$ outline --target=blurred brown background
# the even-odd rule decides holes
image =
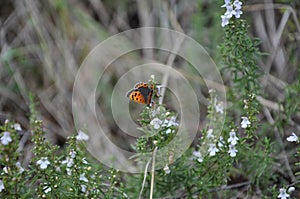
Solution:
[[[134,0],[87,0],[83,1],[77,0],[64,1],[56,0],[46,0],[42,1],[30,0],[0,0],[0,49],[1,55],[0,68],[0,117],[18,121],[26,130],[29,126],[29,102],[28,95],[31,91],[35,96],[38,113],[38,117],[44,121],[44,125],[49,137],[55,143],[63,143],[66,137],[75,132],[71,106],[73,83],[78,69],[83,60],[94,47],[106,38],[117,33],[134,28],[148,26],[163,27],[181,31],[192,37],[205,47],[218,66],[222,66],[217,47],[222,40],[223,34],[220,16],[226,11],[221,6],[224,1],[196,0],[156,0],[152,1]],[[248,32],[261,40],[260,49],[266,53],[258,63],[265,75],[262,79],[262,86],[265,94],[264,98],[271,101],[269,104],[280,102],[284,99],[285,87],[298,81],[297,73],[299,66],[300,48],[299,1],[288,0],[284,1],[260,0],[262,1],[245,1],[242,18],[247,19],[251,25]],[[109,112],[111,91],[116,80],[125,71],[126,67],[120,71],[115,67],[107,72],[108,74],[100,86],[106,88],[107,94],[100,96],[101,106]],[[157,53],[151,50],[135,53],[141,59],[151,59],[158,60]],[[107,126],[116,136],[119,130],[111,120],[106,118]],[[153,42],[153,36],[145,32],[143,38],[148,42]],[[228,81],[228,77],[224,77],[224,82]],[[177,60],[177,67],[181,62]]]

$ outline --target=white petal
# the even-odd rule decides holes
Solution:
[[[19,123],[15,123],[14,125],[14,129],[17,131],[21,131],[22,129],[20,124]]]
[[[165,173],[168,174],[171,172],[167,164],[164,168]]]
[[[85,193],[86,191],[87,186],[85,185],[81,185],[81,191]]]
[[[5,187],[4,184],[2,180],[0,180],[0,191],[1,193],[3,189],[4,191]]]
[[[286,141],[293,142],[297,142],[298,141],[298,137],[293,131],[292,135],[286,138],[288,140]]]
[[[291,186],[293,187],[289,187],[288,189],[288,193],[294,192],[295,191],[295,187]]]
[[[46,194],[52,190],[51,187],[49,187],[45,190],[44,191]],[[46,188],[46,187],[45,186],[45,188]]]
[[[89,136],[82,131],[80,130],[78,133],[78,135],[76,137],[77,140],[86,141],[89,139]]]

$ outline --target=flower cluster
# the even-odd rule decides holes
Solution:
[[[156,105],[151,108],[147,106],[142,113],[142,119],[140,120],[141,128],[137,128],[144,132],[144,136],[140,137],[137,142],[137,150],[141,152],[153,150],[155,147],[162,147],[166,145],[170,141],[171,141],[174,136],[176,136],[176,131],[179,125],[177,121],[176,113],[167,111],[164,106]]]
[[[286,192],[286,189],[284,188],[280,188],[279,193],[280,194],[276,197],[281,199],[285,199],[289,198],[291,193],[295,191],[295,187],[291,186],[291,188],[290,186]],[[299,139],[297,135],[293,132],[292,131],[292,135],[289,136],[285,139],[289,142],[294,142],[299,143]]]
[[[143,154],[146,152],[152,152],[156,148],[162,148],[170,144],[175,136],[179,126],[179,122],[178,122],[176,113],[168,110],[162,105],[156,104],[151,107],[145,107],[141,115],[141,120],[139,120],[141,127],[137,128],[142,131],[143,131],[144,135],[138,138],[134,149],[141,154]],[[169,168],[169,164],[172,164],[173,160],[172,159],[173,150],[175,150],[176,146],[173,147],[169,147],[168,156],[163,155],[159,155],[155,158],[160,159],[160,161],[165,161],[165,165],[163,169],[164,174],[171,174],[171,169]],[[139,161],[143,161],[148,157],[139,154]]]
[[[155,130],[164,129],[166,134],[174,133],[175,131],[175,127],[179,126],[178,125],[178,123],[176,121],[176,116],[170,114],[172,113],[168,112],[167,112],[163,115],[160,114],[163,112],[164,112],[164,110],[160,110],[164,108],[162,107],[158,107],[157,109],[152,112],[152,117],[155,117],[151,120],[150,124]],[[162,117],[166,117],[164,118],[162,120]]]
[[[7,145],[11,142],[13,141],[11,137],[11,133],[7,131],[4,131],[2,136],[1,136],[0,140],[2,144],[3,145]],[[19,123],[13,123],[15,124],[11,125],[11,129],[12,128],[16,131],[21,131],[22,129]],[[5,122],[6,124],[9,123],[9,120],[6,120]]]
[[[86,165],[89,163],[84,159],[86,158],[81,158],[81,156],[77,150],[78,145],[77,147],[76,141],[85,141],[89,140],[89,136],[82,131],[80,129],[77,136],[70,137],[69,139],[69,143],[70,145],[68,150],[66,151],[69,151],[67,156],[61,161],[57,161],[62,164],[57,166],[56,161],[50,161],[48,157],[42,157],[37,160],[36,163],[42,171],[43,170],[48,171],[50,172],[48,167],[51,165],[56,168],[55,171],[51,170],[51,172],[57,172],[61,173],[62,171],[61,167],[64,167],[67,175],[72,177],[75,176],[79,176],[78,180],[82,183],[81,185],[80,183],[81,191],[85,193],[86,193],[87,189],[87,185],[83,183],[88,183],[89,181],[84,172],[79,170],[78,168],[80,167],[84,168],[86,167],[82,165]],[[42,191],[46,194],[50,192],[53,192],[53,186],[49,183],[44,183],[42,187]],[[77,161],[79,160],[80,162]]]
[[[196,159],[199,163],[203,162],[203,158],[201,152],[199,151],[194,151],[193,153],[194,159]]]
[[[239,139],[236,135],[236,133],[233,128],[230,133],[229,131],[229,137],[227,141],[228,141],[229,145],[229,150],[228,152],[231,157],[235,157],[237,152],[239,151],[235,148],[235,144],[236,146],[237,142]]]
[[[217,152],[219,152],[222,148],[224,145],[224,141],[222,136],[221,135],[217,141],[217,144],[215,144],[216,142],[216,137],[213,133],[213,129],[209,129],[207,132],[206,137],[206,142],[207,140],[209,142],[208,146],[208,151],[209,156],[215,156]],[[228,148],[229,148],[228,152],[231,157],[235,157],[238,151],[235,146],[236,146],[237,142],[240,139],[236,136],[236,132],[232,129],[229,133],[229,137],[227,140],[228,144]],[[196,159],[199,163],[203,162],[203,157],[200,151],[194,151],[193,154],[194,159]]]
[[[218,130],[218,121],[221,120],[222,122],[222,117],[221,117],[224,113],[224,109],[223,102],[218,101],[214,90],[210,90],[209,92],[211,96],[210,101],[209,111],[209,115],[210,119],[214,121],[214,126],[216,126],[215,130],[212,128],[208,128],[208,130],[204,132],[204,135],[201,142],[202,144],[206,144],[207,146],[206,153],[207,151],[208,156],[214,156],[220,151],[225,150],[223,149],[228,149],[227,153],[228,153],[230,157],[234,157],[236,156],[238,151],[236,147],[237,144],[239,139],[235,130],[236,129],[231,129],[228,135],[224,135],[225,137],[229,136],[226,143],[223,138],[224,137],[219,135],[222,133]],[[197,150],[199,151],[194,151],[193,154],[192,158],[200,163],[204,161],[202,160],[204,159],[202,154],[204,151],[199,152],[201,151]],[[241,117],[242,121],[241,121],[240,125],[242,129],[245,129],[251,126],[251,122],[249,121],[248,117]]]
[[[216,103],[215,106],[216,112],[222,114],[224,113],[224,107],[223,102],[218,102],[220,103]]]
[[[211,156],[215,156],[217,152],[221,151],[217,148],[217,147],[215,143],[216,143],[215,140],[216,142],[216,137],[213,133],[213,129],[208,129],[206,137],[209,142],[208,146],[209,144],[208,152],[210,157]]]
[[[224,7],[226,7],[226,11],[224,15],[221,16],[222,21],[221,26],[223,27],[229,24],[229,19],[233,16],[237,17],[235,18],[240,18],[240,15],[244,13],[241,10],[242,7],[241,6],[242,4],[243,3],[238,0],[234,0],[233,2],[230,0],[224,0],[225,2],[225,4],[221,6]]]
[[[72,167],[74,163],[74,160],[76,156],[76,151],[72,150],[69,152],[69,156],[65,157],[67,158],[61,162],[63,165],[67,165],[66,166],[67,175],[71,175],[72,173]]]
[[[208,151],[209,156],[215,156],[217,152],[219,152],[221,147],[225,146],[224,145],[223,137],[221,136],[217,139],[215,134],[214,136],[214,130],[210,128],[206,131],[205,142],[208,146],[207,153]],[[199,151],[194,151],[193,154],[193,159],[196,159],[199,163],[203,162],[203,157],[201,152]]]
[[[0,173],[0,193],[10,189],[11,187],[16,185],[20,183],[22,174],[25,170],[24,169],[19,161],[20,157],[20,154],[18,150],[17,150],[19,146],[18,141],[18,132],[23,130],[22,129],[20,123],[14,123],[6,119],[4,122],[3,126],[0,125],[0,160],[2,167],[2,169]],[[0,194],[1,199],[2,195]]]
[[[28,163],[26,169],[22,167],[22,159],[19,147],[23,129],[20,124],[5,120],[4,124],[0,124],[0,160],[2,168],[0,174],[0,198],[21,198],[24,196],[27,198],[113,198],[120,193],[123,197],[116,198],[128,198],[119,182],[115,171],[109,174],[98,165],[91,164],[86,157],[84,142],[89,140],[89,136],[80,130],[77,135],[73,135],[69,137],[65,149],[60,148],[56,145],[52,145],[45,138],[45,132],[43,128],[42,121],[36,119],[32,115],[30,125],[33,147],[32,151],[34,156]],[[101,175],[103,171],[106,175]],[[112,197],[105,197],[110,195]]]
[[[86,173],[81,173],[80,176],[79,180],[81,181],[88,182],[89,182],[88,178],[86,177],[85,176]],[[89,164],[85,159],[84,157],[82,160],[82,163],[88,165]],[[95,178],[95,176],[93,175],[89,176],[92,178]],[[86,187],[86,185],[81,185],[81,187]],[[82,190],[82,192],[86,192],[84,191]],[[87,168],[89,168],[88,166]]]
[[[279,193],[280,194],[276,197],[282,199],[286,199],[290,197],[290,194],[287,194],[290,193],[291,193],[295,191],[295,187],[291,186],[293,187],[289,187],[287,191],[288,191],[288,193],[286,193],[286,189],[284,188],[280,188]]]
[[[194,151],[193,154],[193,159],[197,160],[199,163],[203,162],[203,157],[202,153],[206,153],[207,152],[210,157],[214,156],[223,148],[225,143],[224,142],[223,137],[219,135],[221,133],[218,129],[218,122],[222,121],[222,117],[224,116],[224,104],[223,102],[218,100],[216,95],[216,91],[212,89],[209,90],[210,98],[210,104],[208,108],[209,116],[208,116],[217,128],[216,129],[210,128],[208,128],[206,132],[205,130],[201,143],[207,146],[207,151]]]
[[[209,93],[211,97],[211,102],[210,100],[211,106],[211,110],[214,110],[212,111],[221,115],[225,114],[224,113],[224,104],[223,102],[218,100],[216,95],[216,91],[214,89],[210,89],[209,92]]]

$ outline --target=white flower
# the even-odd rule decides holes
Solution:
[[[223,15],[221,15],[221,17],[222,21],[221,26],[224,27],[229,24],[229,18],[227,16]]]
[[[293,187],[289,187],[288,189],[288,193],[294,192],[295,191],[295,187],[291,186]]]
[[[168,125],[169,121],[168,119],[165,119],[162,124],[162,125],[160,126],[165,127]]]
[[[81,191],[85,193],[86,191],[87,186],[85,185],[81,185]]]
[[[224,0],[225,4],[222,6],[220,7],[225,7],[229,5],[230,5],[231,1],[232,0]]]
[[[19,169],[19,173],[23,173],[24,172],[24,168],[21,166],[20,162],[18,162],[15,164],[18,169]]]
[[[0,191],[1,193],[3,189],[4,190],[5,189],[4,184],[2,180],[0,180]]]
[[[167,127],[176,126],[178,126],[178,123],[176,121],[176,117],[174,116],[172,116],[169,121],[167,125]]]
[[[68,175],[70,176],[72,174],[72,170],[70,168],[66,168],[67,174]]]
[[[72,152],[71,150],[69,154],[72,159],[74,159],[76,156],[76,151],[72,150]]]
[[[12,138],[10,136],[10,132],[3,132],[3,136],[0,138],[1,142],[3,145],[8,145],[11,141],[12,143]]]
[[[233,4],[235,7],[235,9],[241,9],[242,2],[238,1],[240,0],[235,0],[233,3]]]
[[[240,10],[238,9],[237,9],[235,10],[234,10],[233,14],[236,18],[240,18],[240,15],[244,13]]]
[[[217,103],[215,106],[216,112],[222,114],[224,113],[224,109],[223,102],[219,102],[221,103]]]
[[[80,130],[78,133],[78,135],[76,137],[77,140],[81,141],[85,141],[89,140],[89,136],[82,131]]]
[[[232,129],[230,133],[229,131],[229,136],[230,136],[227,141],[232,145],[236,145],[237,144],[237,140],[238,140],[240,139],[236,136],[236,132],[233,130]]]
[[[178,126],[178,123],[176,122],[176,118],[177,117],[173,116],[169,119],[171,120],[165,119],[162,125],[164,127]]]
[[[245,129],[245,128],[249,127],[251,123],[247,117],[240,117],[242,118],[241,127]]]
[[[154,129],[157,129],[155,130],[159,129],[162,123],[162,121],[160,119],[156,118],[154,118],[150,123],[150,125],[154,126]]]
[[[209,156],[215,156],[216,154],[219,150],[216,146],[215,144],[209,144],[209,150],[208,148]]]
[[[23,130],[22,129],[20,124],[19,123],[15,123],[14,126],[14,130],[19,131]]]
[[[237,152],[239,151],[235,148],[235,146],[230,144],[229,146],[229,150],[228,153],[229,153],[231,157],[235,157]]]
[[[226,10],[227,9],[224,15],[229,19],[233,16],[234,11],[232,6],[231,5],[227,5],[229,6],[226,6]]]
[[[69,167],[73,167],[71,166],[75,163],[74,162],[73,158],[68,157],[60,163],[68,165],[66,166]]]
[[[79,181],[80,180],[86,182],[88,182],[88,179],[86,178],[84,173],[83,173],[81,174],[80,175]]]
[[[152,117],[154,117],[158,114],[160,113],[160,107],[156,108],[158,109],[153,109],[151,116],[152,114]]]
[[[213,129],[208,129],[206,137],[208,139],[214,139],[215,137],[213,134]]]
[[[220,148],[224,146],[224,141],[222,136],[220,136],[218,144],[219,149]]]
[[[46,187],[48,186],[44,187],[45,191],[44,189],[44,193],[46,193],[46,194],[52,190],[51,187]]]
[[[201,152],[199,151],[194,151],[193,153],[193,157],[194,155],[195,157],[199,163],[203,162],[203,158]]]
[[[55,171],[60,172],[61,172],[61,169],[58,165],[55,169]]]
[[[89,163],[87,162],[85,157],[83,158],[82,159],[82,163],[87,164]]]
[[[169,128],[166,130],[166,134],[174,133],[174,130]]]
[[[215,90],[213,89],[209,89],[208,93],[209,91],[209,94],[211,94],[215,93]]]
[[[286,193],[286,189],[282,188],[280,188],[279,192],[280,192],[277,198],[286,199],[287,199],[290,195]]]
[[[5,166],[3,169],[4,173],[8,174],[8,168]]]
[[[163,169],[167,175],[168,174],[171,172],[167,164],[166,164],[164,168]]]
[[[241,10],[242,6],[241,6],[242,4],[243,3],[238,0],[236,0],[232,3],[231,4],[231,0],[225,0],[225,4],[220,7],[226,7],[226,12],[221,16],[222,20],[221,26],[223,27],[229,24],[229,20],[233,15],[237,18],[240,18],[240,15],[244,13]]]
[[[50,163],[51,162],[49,162],[47,157],[42,157],[41,159],[37,161],[37,164],[40,165],[41,170],[42,169],[46,169]]]
[[[298,140],[298,139],[297,135],[293,132],[291,133],[293,134],[285,139],[289,142],[297,142]]]

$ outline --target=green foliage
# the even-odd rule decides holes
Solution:
[[[222,75],[226,81],[227,91],[227,102],[220,101],[214,89],[209,91],[206,120],[201,122],[198,138],[180,158],[174,159],[177,143],[169,145],[177,135],[180,122],[177,117],[180,113],[169,110],[165,105],[154,103],[144,107],[139,117],[139,129],[144,134],[131,146],[138,155],[134,157],[138,164],[146,161],[145,173],[137,174],[122,173],[116,170],[107,168],[92,159],[85,149],[84,141],[76,136],[69,136],[64,147],[54,145],[46,138],[42,120],[37,119],[38,111],[35,106],[34,94],[29,94],[29,127],[25,133],[29,135],[33,157],[27,163],[22,153],[23,142],[22,137],[24,133],[15,122],[6,120],[0,127],[0,165],[2,169],[0,173],[0,198],[140,198],[148,198],[154,185],[153,198],[231,198],[235,197],[262,198],[278,198],[279,188],[299,187],[299,183],[300,149],[298,145],[293,146],[280,140],[292,129],[296,128],[300,110],[300,80],[286,87],[281,101],[283,108],[265,115],[260,113],[267,110],[258,99],[263,93],[261,86],[262,73],[257,64],[262,55],[258,48],[260,40],[251,38],[248,33],[249,25],[244,19],[231,18],[229,24],[222,28],[220,24],[220,11],[221,2],[199,0],[197,10],[193,17],[193,37],[202,43],[212,56],[223,63]],[[44,63],[47,67],[32,71],[39,74],[46,68],[50,71],[43,83],[51,85],[56,79],[51,77],[55,71],[50,66],[57,63],[51,62],[50,55],[55,54],[48,39],[53,37],[72,38],[75,42],[76,37],[86,39],[78,34],[74,28],[70,23],[72,16],[84,25],[81,30],[96,31],[90,38],[97,37],[102,40],[110,35],[99,26],[101,19],[97,21],[77,8],[73,12],[68,11],[69,3],[57,0],[48,4],[56,12],[46,11],[54,23],[47,28],[63,27],[65,32],[46,34],[40,26],[45,20],[38,23],[38,18],[34,17],[28,19],[30,25],[37,29],[37,36],[40,41],[37,51],[43,53]],[[98,7],[114,7],[102,16],[108,17],[104,20],[109,25],[115,20],[124,26],[110,27],[113,32],[129,28],[119,15],[114,16],[113,10],[117,10],[125,17],[127,8],[132,5],[132,1],[123,1],[119,4],[113,1],[103,1]],[[13,77],[22,75],[21,71],[16,71],[9,63],[16,61],[31,67],[30,59],[25,59],[23,48],[7,49],[1,58],[6,72]],[[23,92],[21,83],[12,81],[11,91]],[[151,164],[155,159],[165,164],[153,172],[149,172],[153,168]],[[105,108],[109,109],[111,96],[105,94],[102,101]],[[149,83],[154,86],[154,101],[158,96],[157,83],[153,78]],[[72,79],[77,69],[72,72],[62,71],[62,74],[71,74],[70,78],[60,77],[60,81]],[[100,85],[99,90],[112,90],[109,84],[111,80],[107,80],[107,84]],[[284,147],[291,149],[291,163]],[[159,149],[167,147],[163,154],[154,154]],[[294,53],[291,62],[297,62],[296,52]],[[58,52],[68,57],[71,52]],[[62,93],[51,93],[61,95],[69,91],[61,89]],[[70,63],[57,64],[72,66],[74,60]],[[59,15],[61,20],[56,20],[54,13]],[[296,51],[296,44],[288,51]],[[87,53],[79,54],[80,60]],[[115,74],[109,71],[113,79]],[[137,13],[129,13],[130,17]],[[116,19],[111,20],[110,14]],[[66,84],[56,84],[59,87]],[[286,159],[279,161],[285,155]],[[41,83],[37,78],[36,84]],[[298,139],[294,143],[299,144]]]
[[[260,92],[260,86],[258,80],[258,78],[262,75],[258,68],[256,63],[258,58],[260,54],[257,47],[259,43],[259,40],[254,40],[248,36],[247,32],[248,26],[245,20],[235,20],[229,24],[225,28],[225,36],[223,44],[220,47],[220,51],[223,58],[223,61],[226,66],[224,69],[229,69],[232,74],[234,85],[236,89],[243,88],[240,92],[242,92],[241,95],[246,95],[250,92],[256,94]]]
[[[0,193],[1,198],[113,198],[116,196],[119,198],[127,198],[126,194],[122,191],[122,184],[119,180],[118,171],[112,170],[104,170],[95,164],[92,164],[88,159],[83,143],[77,137],[73,136],[68,138],[66,149],[62,149],[49,143],[44,137],[45,133],[42,124],[41,120],[36,120],[31,123],[32,144],[34,144],[33,151],[34,156],[30,161],[28,168],[23,169],[19,161],[21,155],[18,149],[19,143],[19,133],[14,126],[17,125],[13,122],[6,121],[4,125],[0,127],[2,140],[5,132],[9,132],[11,140],[8,144],[1,144],[0,164],[4,168],[0,174],[0,178],[4,185],[4,189]],[[32,103],[30,109],[35,110]],[[35,118],[33,113],[30,118]]]
[[[138,152],[152,152],[156,146],[157,147],[161,148],[167,145],[174,138],[175,134],[176,126],[178,125],[176,121],[176,116],[174,112],[170,112],[166,110],[164,106],[156,105],[152,107],[154,108],[146,107],[141,114],[141,118],[140,122],[141,126],[139,129],[145,134],[137,139],[136,148]]]
[[[0,177],[5,187],[5,190],[1,192],[1,196],[8,196],[17,198],[21,198],[22,194],[26,194],[26,186],[24,182],[24,174],[21,170],[17,165],[17,161],[18,162],[21,155],[18,149],[18,144],[19,136],[17,131],[14,127],[14,123],[7,121],[6,120],[4,126],[0,126],[1,135],[0,156],[0,163],[3,168],[1,172]],[[9,138],[7,139],[8,143],[3,143],[3,139],[5,134],[9,133],[10,141],[9,143]],[[1,197],[4,198],[6,197]]]

